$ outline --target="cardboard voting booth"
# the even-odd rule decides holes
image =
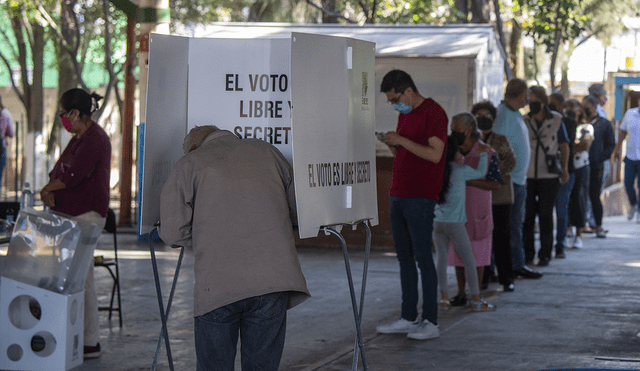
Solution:
[[[0,271],[0,327],[4,333],[0,337],[0,370],[41,370],[64,371],[83,363],[84,284],[88,270],[93,261],[93,253],[102,229],[92,223],[53,212],[42,212],[26,208],[19,213],[4,263]]]
[[[374,43],[348,38],[298,33],[292,33],[286,37],[245,39],[191,38],[151,34],[146,119],[142,152],[144,156],[141,178],[141,204],[140,233],[148,233],[160,219],[159,200],[163,185],[173,165],[182,155],[182,141],[188,130],[196,126],[213,125],[232,132],[241,138],[257,138],[275,145],[293,165],[300,238],[316,237],[321,226],[367,219],[374,225],[378,225],[375,162],[375,90]]]

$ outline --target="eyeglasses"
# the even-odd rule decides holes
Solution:
[[[404,92],[402,92],[400,97],[392,99],[393,100],[388,100],[386,101],[390,104],[394,104],[399,103],[403,96],[404,96]]]
[[[58,114],[60,118],[64,118],[64,117],[69,115],[69,112],[63,112],[65,113],[60,113]]]

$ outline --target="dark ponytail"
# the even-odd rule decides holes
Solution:
[[[443,176],[443,180],[442,187],[439,194],[437,204],[444,204],[446,201],[446,195],[450,187],[450,179],[452,171],[452,167],[451,163],[455,160],[456,155],[458,151],[458,146],[455,140],[450,136],[449,136],[447,140],[447,144],[446,161]]]
[[[76,108],[82,115],[91,116],[99,107],[99,101],[104,98],[96,93],[89,93],[82,89],[74,88],[76,89],[71,89],[65,92],[60,99],[60,104],[63,109],[68,112]]]

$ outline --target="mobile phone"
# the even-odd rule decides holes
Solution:
[[[381,140],[385,137],[385,133],[381,132],[375,132],[376,137],[380,140]]]

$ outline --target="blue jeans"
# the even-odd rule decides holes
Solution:
[[[2,183],[3,172],[6,165],[6,149],[0,142],[0,148],[1,146],[2,153],[0,157],[0,187]]]
[[[195,317],[194,321],[196,354],[197,358],[197,371],[234,371],[238,335],[241,334],[241,362],[243,371],[277,371],[279,366],[284,346],[286,326],[287,292],[279,292],[261,296],[253,297],[236,302],[214,310],[204,315]]]
[[[525,216],[525,204],[527,193],[527,189],[526,185],[520,185],[513,182],[514,196],[514,202],[511,208],[511,236],[512,258],[512,269],[516,271],[523,268],[525,265],[523,238],[523,224]]]
[[[423,294],[422,320],[423,318],[437,325],[437,277],[432,250],[432,240],[434,212],[436,201],[425,198],[407,198],[390,196],[389,210],[392,232],[395,244],[395,249],[400,267],[400,275],[402,295],[402,304],[401,317],[412,322],[418,317],[417,307],[419,299],[418,286],[418,267],[420,272]]]
[[[557,222],[556,227],[556,248],[561,250],[565,247],[564,242],[569,221],[569,206],[570,198],[575,182],[575,173],[570,173],[569,180],[564,184],[560,186],[555,202]]]
[[[631,160],[625,157],[624,162],[625,166],[624,177],[624,184],[626,192],[628,196],[629,201],[631,205],[638,205],[638,201],[640,198],[640,182],[638,185],[638,190],[634,190],[634,184],[637,178],[639,183],[640,181],[640,160]]]

